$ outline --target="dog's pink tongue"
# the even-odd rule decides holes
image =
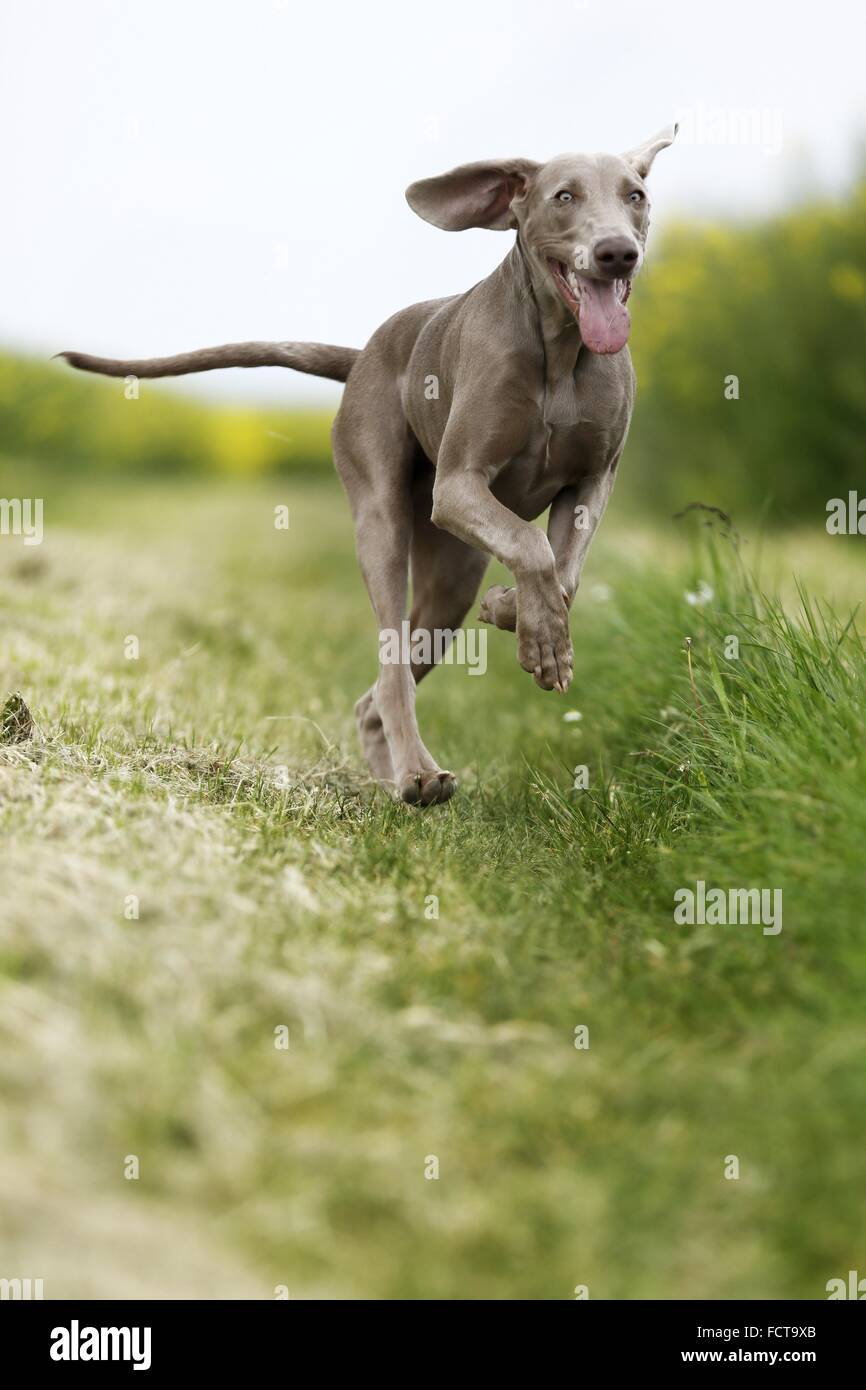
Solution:
[[[591,351],[601,354],[615,353],[622,349],[628,339],[630,328],[630,314],[618,295],[613,281],[600,282],[581,276],[579,281],[580,287],[580,301],[578,321],[583,342]]]

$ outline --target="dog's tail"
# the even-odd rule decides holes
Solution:
[[[221,345],[167,357],[132,360],[122,360],[98,357],[75,351],[65,351],[56,355],[81,370],[117,377],[159,378],[232,367],[280,366],[345,383],[359,353],[358,349],[315,343],[281,342],[254,342]]]

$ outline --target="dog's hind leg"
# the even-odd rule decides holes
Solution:
[[[387,786],[394,786],[394,771],[390,753],[382,722],[375,699],[376,689],[375,684],[360,697],[355,706],[356,725],[364,756],[376,780]]]
[[[413,632],[428,632],[433,639],[448,633],[447,644],[451,641],[450,635],[460,628],[477,593],[489,561],[489,556],[460,540],[451,533],[434,526],[430,518],[432,509],[432,470],[419,477],[413,492],[414,521],[411,555],[412,598],[411,627]],[[434,663],[413,661],[412,670],[417,683],[433,669]]]
[[[409,663],[387,651],[389,634],[400,649],[406,616],[410,551],[413,531],[412,477],[418,449],[405,421],[396,391],[392,400],[380,391],[372,418],[359,394],[348,390],[333,433],[335,463],[348,495],[355,521],[357,554],[379,628],[380,662],[376,685],[355,706],[362,740],[373,774],[392,782],[405,802],[427,804],[447,800],[455,788],[454,778],[444,775],[420,738],[415,715],[415,680]]]
[[[413,490],[413,526],[410,563],[413,597],[410,625],[412,632],[427,632],[431,635],[454,632],[460,627],[477,592],[489,558],[433,525],[430,519],[430,484],[423,483]],[[393,784],[394,774],[390,752],[376,701],[375,684],[356,703],[355,712],[359,736],[366,759],[378,781]],[[435,663],[412,660],[411,669],[416,684],[433,669]]]

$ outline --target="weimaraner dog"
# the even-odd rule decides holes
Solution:
[[[462,295],[415,304],[390,318],[361,350],[309,343],[239,343],[160,359],[118,361],[72,352],[62,354],[75,367],[115,376],[162,377],[232,366],[282,365],[347,383],[333,430],[334,457],[354,514],[359,561],[381,633],[403,631],[410,572],[413,596],[410,631],[452,634],[463,622],[492,555],[514,575],[515,587],[492,586],[481,601],[481,620],[516,633],[518,662],[543,690],[566,691],[573,675],[569,614],[592,536],[604,512],[626,438],[636,389],[627,342],[630,324],[626,301],[642,260],[649,223],[648,174],[657,152],[673,143],[675,125],[624,155],[562,155],[542,165],[522,158],[473,163],[411,185],[405,195],[416,214],[445,231],[476,227],[517,232],[513,247],[491,275]],[[383,661],[380,646],[379,678],[355,705],[363,751],[376,778],[396,790],[405,802],[426,805],[448,801],[458,783],[424,747],[416,721],[414,692],[434,661]],[[531,523],[550,507],[547,534]]]

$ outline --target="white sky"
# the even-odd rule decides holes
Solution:
[[[0,12],[0,342],[47,355],[68,346],[110,355],[152,355],[244,338],[309,339],[361,345],[387,316],[407,303],[465,289],[492,269],[509,247],[510,233],[442,233],[415,218],[402,196],[409,181],[479,158],[516,154],[542,159],[564,150],[628,149],[677,115],[685,119],[684,138],[658,158],[653,174],[656,225],[674,211],[726,215],[779,206],[813,184],[833,188],[849,177],[866,124],[863,0],[559,0],[306,0],[3,0]],[[339,387],[272,369],[189,379],[180,389],[290,401],[334,399]],[[755,112],[757,139],[737,140],[734,113]]]

